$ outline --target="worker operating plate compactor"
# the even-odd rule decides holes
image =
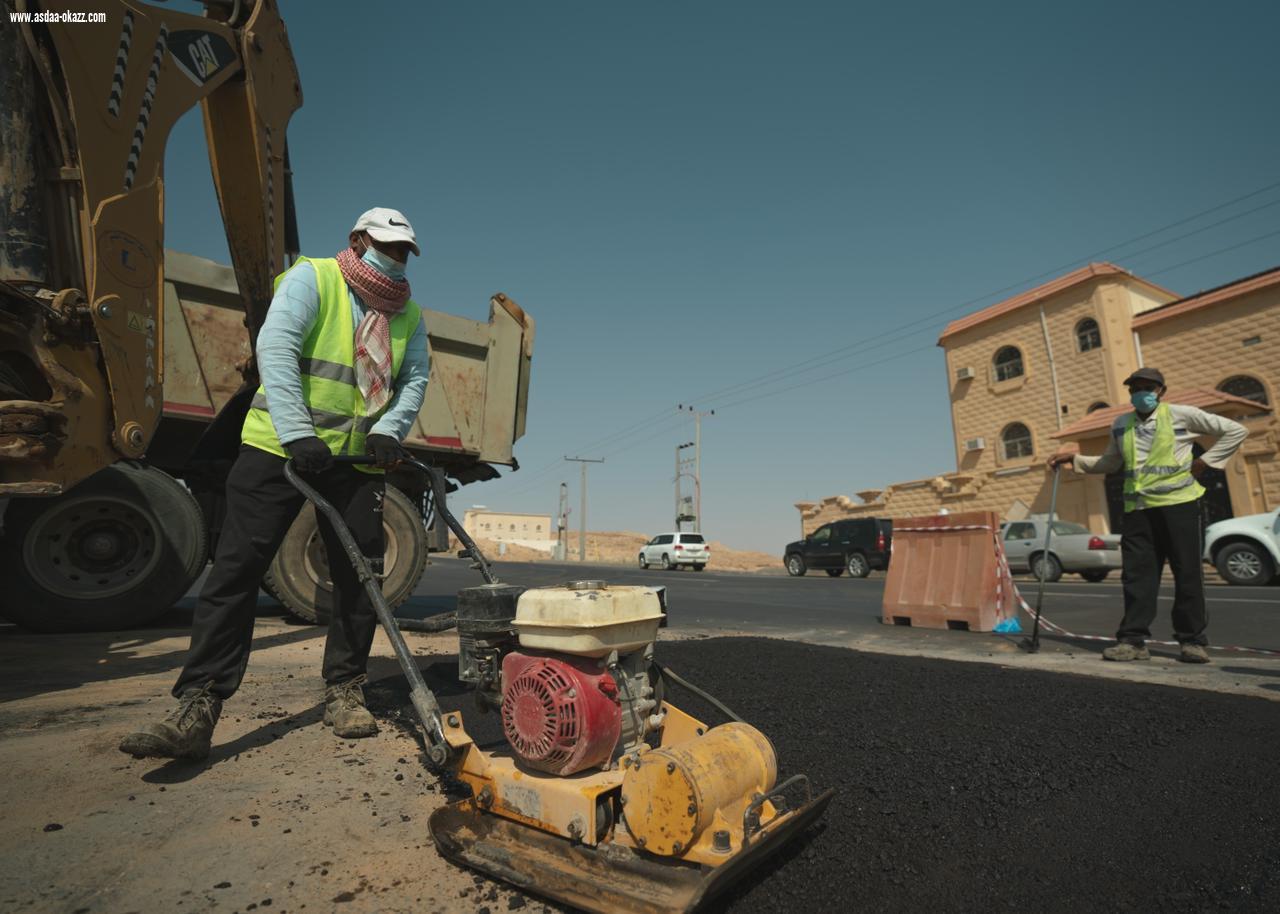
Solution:
[[[408,681],[412,702],[423,727],[427,759],[445,778],[470,788],[470,796],[434,811],[429,830],[444,857],[536,894],[591,911],[654,914],[690,911],[750,872],[752,867],[821,816],[835,791],[814,796],[803,774],[779,782],[775,752],[766,736],[654,660],[654,642],[667,613],[662,590],[589,581],[529,589],[498,583],[479,549],[445,506],[443,474],[411,459],[430,479],[436,513],[457,536],[488,583],[459,592],[457,608],[459,678],[473,687],[478,705],[500,714],[506,746],[481,748],[467,733],[461,712],[443,712],[422,678],[368,564],[334,509],[287,466],[286,475],[332,522],[363,581]],[[664,692],[672,684],[692,691],[735,720],[712,727],[672,706]]]

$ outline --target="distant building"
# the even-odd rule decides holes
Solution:
[[[464,512],[463,527],[474,538],[517,544],[539,549],[547,549],[555,545],[555,532],[550,515],[514,513],[475,509],[471,509]]]
[[[1280,267],[1184,298],[1108,263],[1095,263],[949,324],[938,341],[945,352],[957,471],[857,492],[858,502],[843,495],[797,504],[805,533],[835,518],[865,516],[908,517],[984,509],[1006,516],[1048,511],[1050,478],[1043,464],[1064,442],[1075,442],[1086,455],[1103,451],[1112,418],[1131,409],[1123,379],[1143,364],[1161,369],[1169,385],[1168,401],[1189,404],[1242,421],[1251,435],[1224,473],[1213,471],[1206,477],[1205,507],[1210,519],[1268,511],[1280,504],[1280,424],[1273,409],[1280,379]],[[1101,532],[1118,528],[1122,513],[1120,480],[1064,472],[1058,507],[1059,515]]]

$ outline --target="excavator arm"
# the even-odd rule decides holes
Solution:
[[[197,103],[202,105],[213,177],[252,343],[271,299],[272,279],[298,249],[286,141],[287,124],[302,100],[296,65],[275,0],[208,0],[204,17],[123,0],[60,0],[55,4],[7,0],[0,57],[15,64],[0,81],[0,204],[13,215],[0,240],[0,495],[58,494],[118,459],[142,457],[155,432],[164,406],[164,150],[173,124]],[[241,370],[251,380],[255,369],[248,363]]]

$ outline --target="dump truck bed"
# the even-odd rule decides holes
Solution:
[[[487,322],[423,308],[432,363],[425,402],[406,443],[411,450],[436,456],[455,455],[460,461],[514,465],[513,446],[524,433],[535,322],[515,302],[500,294],[491,298]],[[244,312],[232,267],[169,249],[165,255],[164,384],[164,417],[210,422],[242,384],[240,370],[251,354]]]

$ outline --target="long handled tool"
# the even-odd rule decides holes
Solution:
[[[1039,569],[1038,586],[1032,635],[1029,639],[1023,639],[1020,646],[1029,653],[1036,653],[1040,650],[1039,633],[1044,595],[1046,573],[1054,523],[1056,518],[1056,504],[1061,473],[1060,467],[1055,466],[1051,494],[1051,498],[1044,542]]]

